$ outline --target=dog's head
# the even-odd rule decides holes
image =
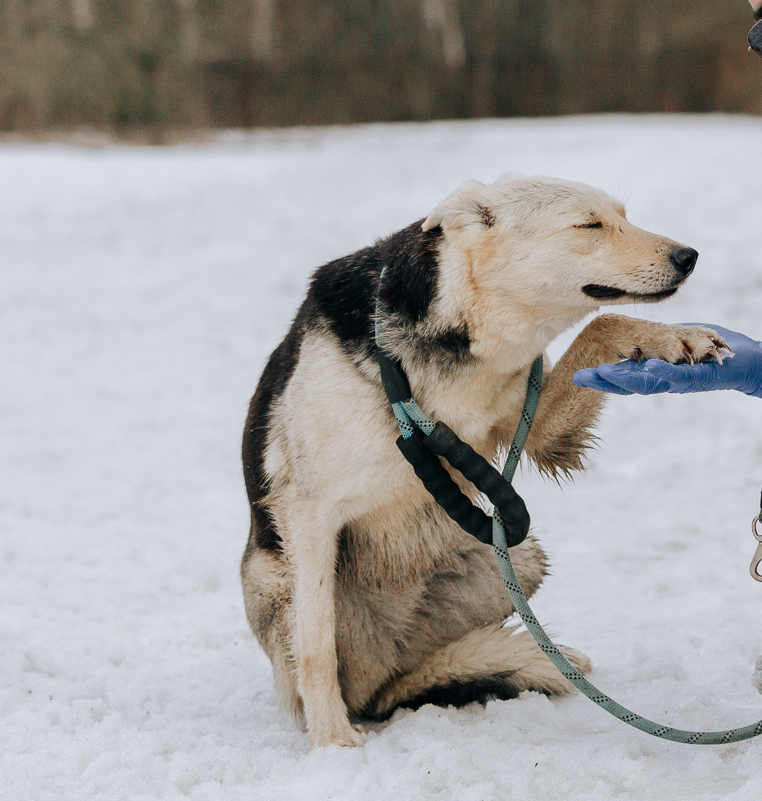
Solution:
[[[441,226],[444,236],[440,247],[444,283],[450,283],[460,298],[466,295],[485,312],[496,314],[499,308],[520,308],[538,321],[556,315],[576,320],[603,304],[657,302],[673,295],[693,270],[699,253],[667,238],[637,228],[626,219],[624,206],[602,191],[579,183],[546,177],[507,176],[490,185],[468,181],[435,209],[423,223],[424,231]]]

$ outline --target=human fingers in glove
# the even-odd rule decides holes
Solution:
[[[748,337],[743,334],[714,325],[707,325],[723,337],[732,354],[721,357],[718,361],[677,365],[654,359],[640,364],[636,361],[624,361],[615,365],[603,364],[595,368],[583,369],[574,374],[573,380],[577,385],[621,395],[637,394],[646,395],[661,393],[686,393],[719,390],[736,390],[755,397],[762,397],[762,343]]]

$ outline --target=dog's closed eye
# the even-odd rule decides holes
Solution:
[[[573,226],[574,228],[579,229],[585,229],[602,228],[603,226],[602,221],[595,221],[597,222],[592,222]]]

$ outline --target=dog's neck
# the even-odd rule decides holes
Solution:
[[[503,303],[498,314],[492,315],[491,325],[472,324],[469,328],[472,333],[471,352],[484,369],[494,373],[509,375],[529,366],[536,357],[544,352],[548,345],[563,332],[578,322],[587,314],[589,310],[567,309],[545,310],[539,315],[537,310],[518,300],[513,303]]]
[[[431,273],[430,301],[417,319],[398,304],[381,314],[380,325],[384,346],[400,360],[408,375],[415,397],[429,415],[452,426],[478,449],[481,443],[487,444],[493,428],[520,413],[530,365],[557,336],[583,318],[591,310],[539,304],[517,293],[502,293],[499,301],[475,288],[472,274],[467,265],[455,263],[440,246],[436,267]],[[396,272],[392,263],[389,273],[389,282],[399,282],[404,273]],[[393,297],[393,287],[388,287],[389,297]]]
[[[560,334],[584,318],[592,310],[588,305],[573,306],[552,297],[542,286],[501,285],[491,290],[481,284],[469,249],[456,245],[452,247],[445,236],[439,244],[439,273],[436,297],[429,314],[429,326],[435,330],[459,329],[469,331],[469,355],[488,372],[504,375],[510,375],[528,366]],[[500,272],[510,276],[510,270],[503,268]]]

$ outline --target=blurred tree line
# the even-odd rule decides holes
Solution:
[[[619,111],[762,111],[762,65],[745,50],[745,35],[752,22],[746,0],[469,0],[91,0],[0,0],[0,130],[30,130],[87,126],[119,131],[210,126],[286,125]]]

